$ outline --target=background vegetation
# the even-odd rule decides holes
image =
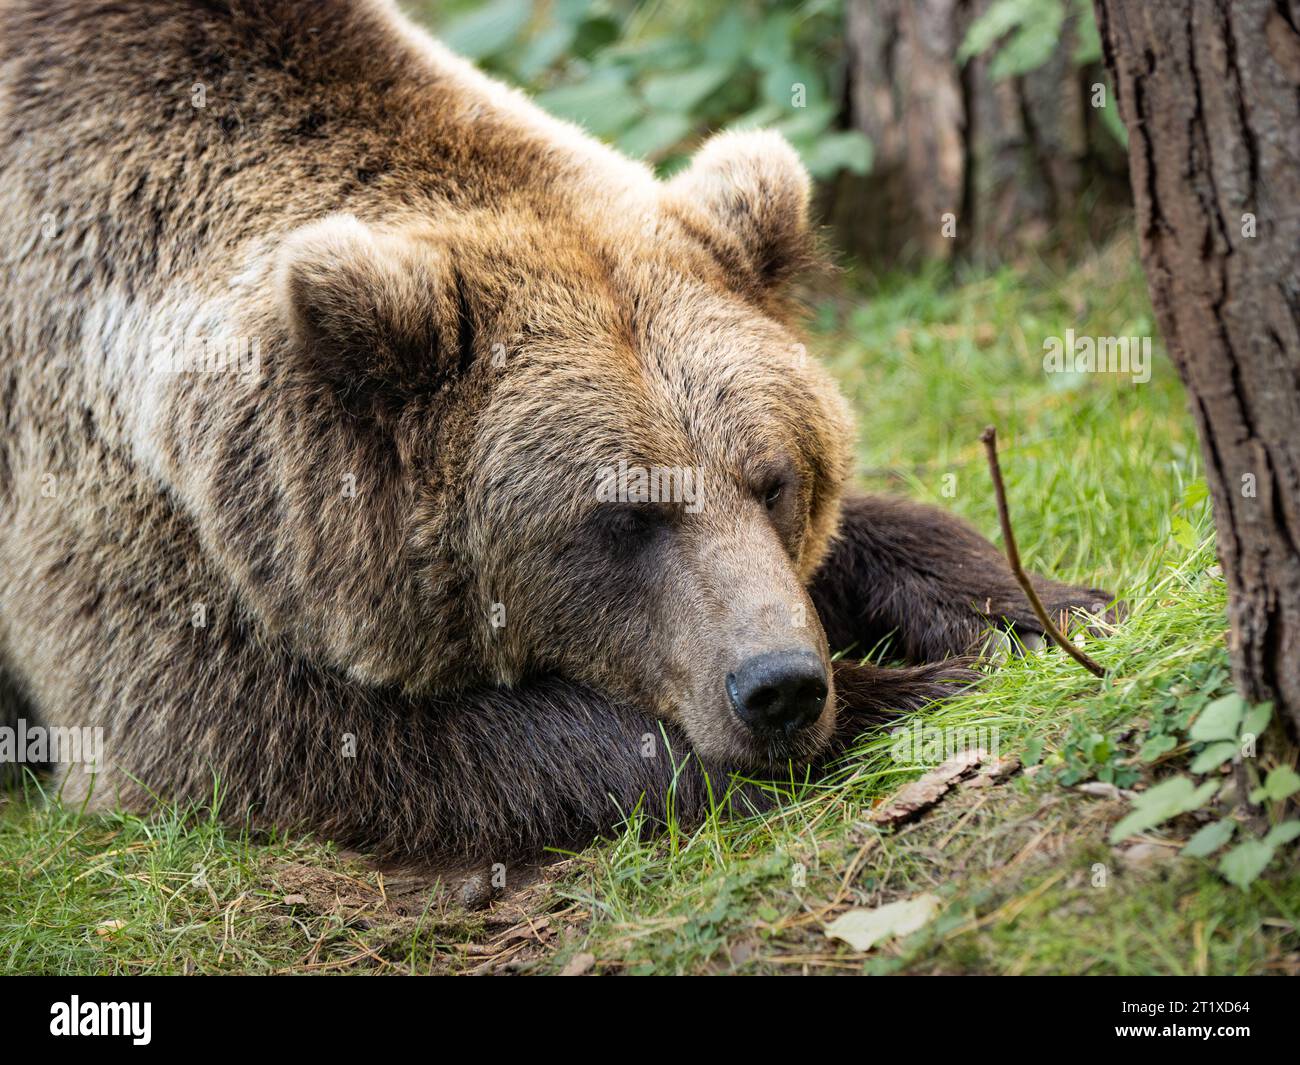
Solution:
[[[702,134],[720,129],[762,127],[778,129],[796,146],[813,176],[826,181],[841,172],[864,173],[871,167],[871,143],[862,133],[845,128],[844,0],[751,0],[722,4],[658,0],[640,4],[630,0],[456,0],[447,4],[411,4],[411,10],[429,22],[448,45],[508,81],[527,89],[550,112],[578,123],[632,155],[653,161],[665,174],[683,163]],[[995,79],[1019,77],[1046,64],[1058,46],[1072,2],[1084,30],[1071,55],[1077,66],[1098,62],[1100,45],[1087,0],[998,0],[973,21],[957,54],[961,62],[989,53]],[[1112,109],[1106,112],[1113,133],[1123,139],[1123,128]]]
[[[551,113],[578,122],[631,155],[653,161],[666,173],[679,166],[704,131],[762,126],[779,129],[795,144],[814,175],[827,179],[843,168],[865,173],[870,161],[870,145],[861,134],[838,129],[844,73],[841,0],[809,0],[802,2],[710,4],[661,2],[640,5],[622,0],[560,0],[536,5],[528,0],[493,0],[486,4],[462,2],[441,9],[433,20],[443,41],[513,83],[528,88]]]

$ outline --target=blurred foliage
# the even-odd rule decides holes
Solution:
[[[964,64],[976,55],[991,55],[990,73],[994,80],[1023,76],[1045,65],[1057,51],[1072,7],[1076,37],[1072,60],[1077,68],[1098,64],[1102,58],[1101,44],[1091,0],[995,0],[970,26],[958,52],[958,60]],[[1127,134],[1114,106],[1100,108],[1104,127],[1122,144],[1127,144]]]
[[[631,155],[653,161],[665,174],[680,166],[702,137],[715,130],[763,127],[779,130],[792,142],[815,177],[829,178],[842,169],[863,174],[870,166],[870,143],[861,133],[837,129],[844,74],[842,0],[746,0],[724,4],[677,0],[486,0],[455,0],[446,4],[420,4],[414,9],[448,46],[501,78],[525,88],[552,114],[578,123]]]
[[[958,57],[963,63],[976,55],[993,52],[990,71],[995,80],[1023,75],[1042,66],[1053,56],[1060,42],[1069,7],[1076,7],[1079,35],[1073,57],[1076,66],[1098,62],[1101,57],[1100,41],[1089,0],[996,0],[982,15],[973,21],[959,50]]]

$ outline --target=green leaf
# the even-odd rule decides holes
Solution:
[[[835,116],[835,108],[828,104],[823,103],[797,109],[783,108],[784,117],[772,126],[793,143],[798,144],[802,143],[811,148],[814,141],[823,135],[833,136],[835,131],[831,129]]]
[[[642,85],[643,94],[647,102],[658,111],[686,114],[694,112],[698,105],[719,88],[732,74],[732,68],[720,65],[710,65],[686,70],[664,73],[647,78]]]
[[[439,35],[443,42],[454,51],[468,58],[477,60],[497,54],[514,42],[532,17],[532,4],[527,0],[491,0],[485,4],[454,20],[442,29]]]
[[[553,7],[553,13],[558,21],[572,24],[579,22],[584,19],[591,6],[591,0],[554,0]]]
[[[540,94],[535,98],[538,104],[558,117],[579,123],[597,136],[610,137],[616,135],[640,117],[644,110],[641,101],[618,77],[611,74],[580,83],[556,88]]]
[[[1208,489],[1207,482],[1201,477],[1188,483],[1184,490],[1182,498],[1182,504],[1184,508],[1189,509],[1193,508],[1205,500],[1208,496]]]
[[[1044,748],[1044,739],[1035,737],[1029,740],[1025,745],[1022,761],[1025,766],[1031,766],[1036,765],[1041,761]]]
[[[710,62],[733,67],[744,58],[748,42],[746,19],[739,7],[731,7],[713,25],[703,44],[704,54]]]
[[[1204,774],[1210,772],[1235,756],[1238,750],[1237,743],[1230,741],[1221,741],[1210,745],[1200,752],[1190,766],[1190,771],[1199,774]]]
[[[1280,801],[1300,791],[1300,776],[1290,766],[1280,766],[1270,771],[1262,789],[1264,797],[1273,801]]]
[[[1140,760],[1147,763],[1154,761],[1177,746],[1177,739],[1169,735],[1155,735],[1147,738],[1140,749],[1139,754]]]
[[[520,81],[531,82],[551,66],[571,47],[574,37],[574,27],[562,24],[550,28],[533,39],[513,69]]]
[[[1258,737],[1265,731],[1271,719],[1273,707],[1272,702],[1265,702],[1249,709],[1245,716],[1241,726],[1240,736],[1252,735]]]
[[[1108,91],[1106,105],[1100,109],[1102,124],[1111,134],[1120,145],[1127,149],[1128,143],[1128,136],[1127,129],[1120,115],[1113,92]]]
[[[620,33],[620,26],[618,22],[606,16],[600,16],[583,21],[577,28],[572,51],[574,55],[585,59],[591,57],[617,40]]]
[[[762,128],[773,125],[785,115],[785,109],[768,104],[763,104],[737,117],[727,124],[727,128],[735,130]]]
[[[1050,5],[1042,5],[1041,17],[1024,23],[1000,50],[990,67],[990,75],[996,81],[1026,74],[1044,65],[1052,58],[1060,41],[1065,9],[1058,2]]]
[[[769,16],[761,22],[759,31],[750,53],[750,58],[754,65],[761,69],[768,69],[787,59],[792,53],[793,49],[795,25],[795,14],[791,12],[781,12]]]
[[[1190,777],[1180,776],[1161,782],[1138,796],[1134,801],[1133,810],[1117,824],[1110,834],[1110,842],[1117,843],[1131,836],[1148,830],[1178,815],[1202,807],[1220,786],[1213,780],[1196,787]]]
[[[822,135],[802,156],[812,177],[819,179],[830,178],[843,169],[860,176],[870,169],[872,157],[871,142],[859,131],[838,131]]]
[[[1189,736],[1193,741],[1210,742],[1221,740],[1235,740],[1246,708],[1245,701],[1236,692],[1211,702],[1200,714],[1189,730]]]
[[[988,51],[992,45],[1011,30],[1019,26],[1025,15],[1026,3],[1022,0],[996,0],[986,11],[972,22],[957,54],[959,62],[964,63],[974,56]]]
[[[1076,24],[1078,31],[1078,38],[1071,61],[1077,66],[1083,66],[1101,61],[1102,55],[1102,47],[1090,0],[1080,0],[1076,5]]]
[[[1264,838],[1264,843],[1275,848],[1292,841],[1300,836],[1300,820],[1289,820],[1273,827]]]
[[[1180,853],[1185,857],[1207,857],[1229,841],[1236,828],[1236,823],[1230,819],[1224,819],[1204,826],[1191,837]]]
[[[1231,883],[1243,889],[1248,888],[1266,867],[1273,857],[1274,849],[1263,841],[1252,839],[1239,844],[1223,856],[1218,867],[1220,874]]]
[[[767,103],[787,109],[794,107],[797,102],[804,108],[827,104],[823,79],[819,72],[801,63],[790,61],[784,61],[765,70],[761,78],[762,96]],[[802,101],[796,100],[796,87],[801,87]]]
[[[990,74],[996,80],[1028,73],[1046,63],[1056,51],[1061,40],[1066,12],[1066,0],[996,0],[981,16],[973,21],[958,52],[958,61],[964,64],[973,56],[993,51],[998,42],[1002,42],[990,66]],[[1081,44],[1085,49],[1089,43],[1085,32]]]
[[[1171,533],[1174,541],[1185,549],[1190,551],[1196,549],[1198,542],[1198,538],[1195,528],[1182,516],[1176,515],[1171,518]]]
[[[695,126],[691,118],[683,114],[662,113],[648,115],[618,136],[618,146],[632,157],[653,159],[688,136]]]

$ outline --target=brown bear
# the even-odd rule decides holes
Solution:
[[[3,0],[0,4],[0,398],[0,671],[18,712],[37,725],[103,730],[103,756],[92,768],[63,766],[63,794],[102,807],[221,796],[226,813],[310,830],[374,852],[507,854],[591,837],[638,803],[658,812],[673,778],[677,816],[698,816],[705,772],[816,762],[868,712],[917,708],[969,675],[958,662],[989,624],[1039,629],[997,550],[953,516],[907,502],[845,495],[853,427],[834,385],[798,342],[790,277],[814,258],[806,173],[783,139],[766,132],[716,135],[667,183],[486,77],[412,26],[388,0]],[[830,662],[831,649],[871,647],[889,634],[912,665],[889,669]],[[1094,607],[1106,594],[1041,582],[1053,610]]]

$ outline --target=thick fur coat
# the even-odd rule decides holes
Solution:
[[[375,852],[507,854],[589,838],[640,802],[660,813],[677,764],[677,813],[699,815],[706,771],[818,760],[867,713],[921,706],[967,674],[944,658],[966,652],[990,622],[1037,629],[997,551],[955,518],[907,503],[845,496],[853,428],[837,390],[798,340],[787,283],[812,258],[807,178],[792,150],[773,133],[716,136],[668,183],[484,76],[416,29],[385,0],[0,0],[0,683],[12,712],[47,725],[103,728],[105,756],[96,773],[64,772],[65,795],[101,806],[209,798],[218,781],[227,813],[314,831]],[[796,737],[756,738],[729,708],[722,681],[739,656],[790,645],[827,667],[826,707]],[[702,499],[608,504],[598,486],[617,465],[693,472]],[[892,634],[913,667],[829,667],[829,651]],[[1094,606],[1105,593],[1042,582],[1055,609]]]

